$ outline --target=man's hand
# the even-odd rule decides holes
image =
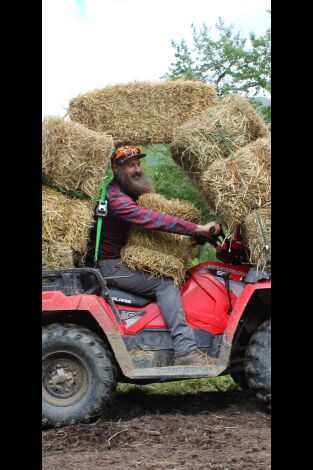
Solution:
[[[200,235],[209,238],[213,235],[219,235],[219,234],[221,230],[221,224],[220,224],[216,222],[210,222],[204,225],[197,225],[196,231],[196,235]],[[214,228],[214,232],[213,230]]]

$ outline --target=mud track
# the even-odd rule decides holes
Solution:
[[[147,469],[151,470],[160,469],[172,470],[187,469],[211,469],[270,470],[270,416],[248,392],[239,390],[228,392],[200,392],[196,394],[182,395],[150,394],[139,391],[117,394],[107,416],[91,424],[83,424],[43,432],[43,470],[54,470]]]

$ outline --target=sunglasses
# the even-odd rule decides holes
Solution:
[[[115,160],[120,159],[118,158],[124,157],[137,156],[142,155],[142,149],[140,148],[128,148],[124,149],[121,149],[116,155],[114,159]]]

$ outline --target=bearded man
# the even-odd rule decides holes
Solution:
[[[161,276],[152,278],[148,273],[135,271],[121,263],[121,250],[127,241],[128,234],[132,224],[139,225],[144,228],[190,236],[199,235],[210,237],[210,228],[215,227],[215,234],[218,234],[221,228],[219,223],[211,222],[204,225],[199,225],[165,213],[138,206],[137,201],[140,195],[153,191],[152,183],[141,168],[141,158],[145,157],[140,148],[125,146],[117,149],[111,156],[111,163],[114,177],[108,186],[106,194],[108,214],[103,221],[99,247],[99,266],[104,277],[119,276],[123,277],[108,280],[108,285],[147,297],[155,298],[172,338],[175,358],[174,366],[206,366],[213,363],[212,358],[198,349],[193,329],[187,324],[181,300],[179,288],[172,279]],[[91,236],[92,243],[89,252],[89,261],[95,248],[95,226]]]

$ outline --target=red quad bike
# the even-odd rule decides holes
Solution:
[[[107,286],[106,279],[101,276],[100,270],[92,268],[78,268],[43,271],[42,298],[43,308],[42,357],[42,422],[44,427],[58,427],[89,421],[100,415],[109,403],[118,381],[139,384],[143,384],[204,377],[215,377],[229,373],[242,388],[250,388],[269,408],[271,397],[271,314],[270,310],[271,288],[270,273],[264,270],[258,270],[247,262],[247,250],[237,237],[233,236],[225,239],[220,245],[215,242],[217,256],[222,262],[204,262],[189,270],[181,290],[181,294],[187,321],[194,330],[199,349],[216,359],[211,367],[174,366],[174,352],[170,335],[155,300]]]

